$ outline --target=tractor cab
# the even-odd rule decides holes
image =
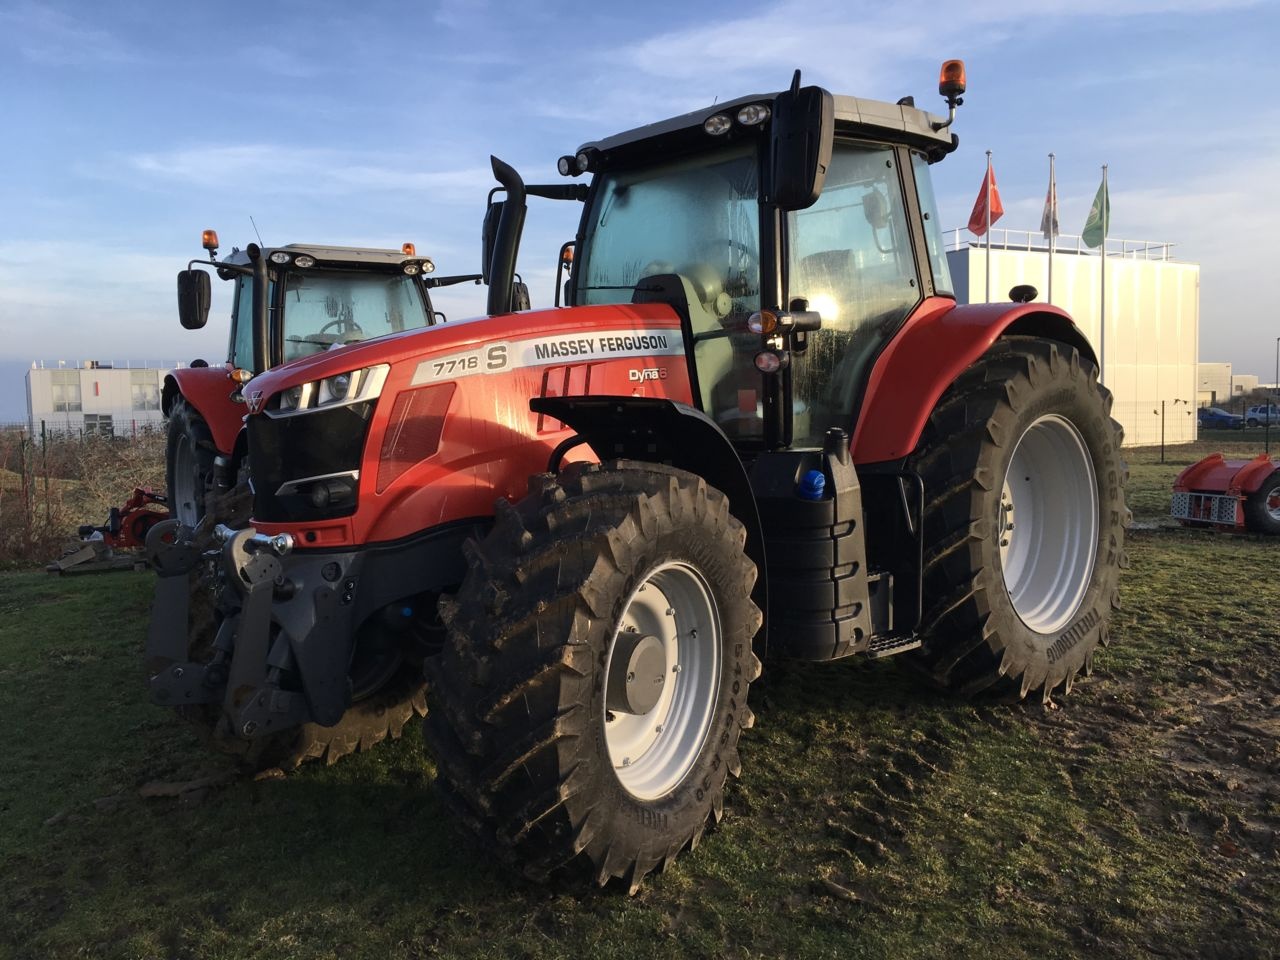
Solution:
[[[210,253],[210,261],[195,261],[216,267],[219,278],[235,282],[228,360],[233,367],[254,373],[333,348],[395,333],[424,328],[446,318],[433,309],[429,289],[478,279],[477,275],[434,278],[435,265],[430,258],[417,255],[413,243],[405,243],[400,250],[299,244],[263,249],[252,243],[245,251],[234,248],[228,259],[217,261],[217,232],[204,230],[203,244]],[[190,267],[179,275],[180,320],[187,329],[203,327],[208,313],[208,274]],[[265,287],[266,296],[255,298],[256,287]]]
[[[871,362],[921,303],[931,296],[953,297],[928,167],[956,146],[946,121],[915,108],[908,98],[893,105],[799,87],[799,77],[788,92],[747,97],[587,144],[558,164],[565,176],[591,175],[566,290],[570,305],[592,305],[668,299],[686,321],[696,402],[740,446],[768,449],[820,447],[829,428],[853,429]]]

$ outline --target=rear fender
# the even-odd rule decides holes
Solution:
[[[731,511],[747,530],[746,552],[757,567],[758,574],[752,597],[768,620],[764,540],[755,496],[740,458],[728,437],[708,416],[688,405],[671,400],[622,396],[574,398],[537,398],[530,401],[532,411],[555,417],[577,433],[602,461],[620,458],[667,464],[698,475],[727,496]]]
[[[246,408],[243,402],[231,399],[238,395],[237,384],[230,379],[228,366],[184,367],[171,371],[165,378],[162,395],[162,410],[166,416],[170,415],[174,400],[179,396],[201,416],[208,426],[219,454],[228,455],[233,451],[237,437],[242,428]]]
[[[898,460],[914,451],[929,416],[947,388],[1000,337],[1019,335],[1054,339],[1077,348],[1083,357],[1096,365],[1097,354],[1066,312],[1044,303],[996,303],[958,306],[948,298],[930,298],[920,305],[899,334],[885,348],[872,370],[851,445],[856,464]]]

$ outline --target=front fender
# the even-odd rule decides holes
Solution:
[[[232,396],[237,395],[237,385],[230,379],[228,366],[209,366],[205,367],[189,367],[173,370],[165,378],[162,397],[162,408],[167,417],[171,412],[173,402],[179,394],[204,420],[208,426],[219,454],[226,456],[233,452],[237,437],[241,430],[246,409],[244,403],[231,400]]]
[[[748,531],[745,550],[759,572],[752,596],[768,622],[766,568],[763,532],[756,501],[747,473],[733,444],[714,421],[690,405],[666,399],[619,396],[594,396],[566,398],[537,398],[530,401],[531,410],[559,419],[584,439],[601,461],[618,458],[664,463],[697,475],[726,495],[732,513]]]
[[[1088,360],[1096,365],[1098,359],[1090,343],[1065,311],[1044,303],[994,303],[957,306],[950,298],[931,298],[923,302],[878,358],[870,376],[852,442],[854,461],[861,464],[901,459],[914,451],[930,414],[947,388],[1000,337],[1013,335],[1036,336],[1059,341],[1075,347]]]

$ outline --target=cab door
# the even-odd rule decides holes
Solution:
[[[811,207],[786,214],[787,301],[808,300],[808,308],[821,314],[822,326],[793,348],[791,370],[793,447],[819,447],[826,430],[837,425],[851,431],[855,405],[872,360],[922,299],[922,287],[905,199],[906,184],[914,182],[899,169],[906,152],[884,145],[837,140],[822,194]]]

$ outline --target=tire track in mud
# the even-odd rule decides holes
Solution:
[[[1063,753],[1072,786],[1086,796],[1097,792],[1100,784],[1091,779],[1099,761],[1145,769],[1145,788],[1108,789],[1106,802],[1120,805],[1144,834],[1170,832],[1188,837],[1205,868],[1186,881],[1197,888],[1196,901],[1201,910],[1229,909],[1237,918],[1240,937],[1213,943],[1161,943],[1162,955],[1193,957],[1275,956],[1280,950],[1276,905],[1280,900],[1280,677],[1274,641],[1242,643],[1238,660],[1199,658],[1181,665],[1171,680],[1151,680],[1142,674],[1098,675],[1082,683],[1063,709],[1026,712],[1046,734],[1042,741]]]

